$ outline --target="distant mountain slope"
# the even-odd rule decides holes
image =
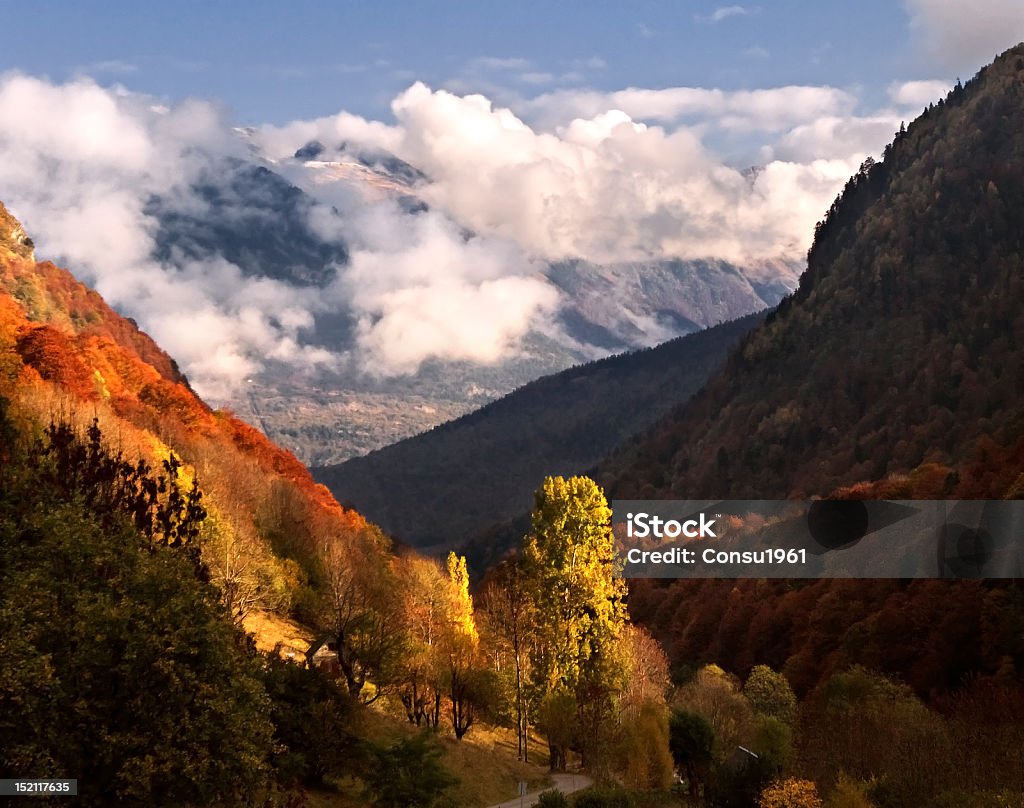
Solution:
[[[200,260],[219,255],[251,277],[266,277],[299,285],[325,285],[335,278],[335,267],[348,261],[348,249],[342,240],[329,241],[314,232],[310,223],[311,198],[279,175],[263,166],[233,158],[222,160],[210,167],[193,187],[187,200],[152,197],[144,213],[155,218],[159,225],[155,238],[154,257],[162,262],[179,261],[175,253],[186,259]]]
[[[586,470],[620,442],[644,428],[696,390],[741,336],[762,321],[764,314],[756,314],[677,339],[648,350],[608,358],[537,380],[477,411],[415,437],[339,465],[314,469],[315,476],[341,497],[398,538],[419,547],[439,546],[455,547],[480,530],[519,514],[530,503],[530,495],[546,474],[572,474]]]
[[[898,134],[881,163],[865,163],[820,224],[799,289],[746,338],[700,393],[603,465],[599,476],[611,497],[760,498],[819,496],[905,498],[996,498],[1024,496],[1024,44],[1013,48]],[[741,674],[758,661],[783,669],[800,692],[813,687],[834,671],[856,662],[900,675],[924,695],[960,685],[971,675],[1014,678],[1024,667],[1024,595],[1018,583],[973,581],[711,581],[633,582],[630,612],[665,642],[678,665],[714,661]]]
[[[664,340],[773,306],[793,288],[797,273],[793,265],[780,261],[766,261],[742,267],[719,260],[683,260],[673,259],[635,263],[617,263],[603,266],[580,260],[551,263],[546,272],[549,281],[563,292],[566,303],[560,314],[560,321],[568,334],[582,343],[617,352],[634,349],[651,343],[652,335],[661,332]]]
[[[254,358],[262,367],[221,401],[308,463],[326,466],[386,446],[471,411],[532,380],[600,356],[645,347],[774,305],[796,283],[797,269],[790,261],[763,261],[740,267],[721,260],[686,261],[666,259],[600,265],[580,260],[537,262],[538,275],[557,292],[559,303],[551,322],[526,334],[502,360],[490,364],[430,357],[412,374],[386,375],[359,361],[358,322],[367,315],[351,302],[356,290],[346,287],[346,277],[367,250],[366,218],[387,217],[399,243],[401,231],[416,232],[418,215],[445,217],[443,210],[429,210],[416,193],[429,179],[415,167],[389,153],[352,144],[308,143],[286,159],[266,159],[247,131],[236,133],[250,148],[243,158],[208,156],[191,184],[149,198],[144,212],[154,223],[152,257],[163,265],[224,274],[224,283],[237,283],[240,299],[266,279],[297,289],[297,297],[308,302],[309,326],[298,327],[294,338],[300,345],[326,349],[335,360],[312,367],[290,359]],[[424,267],[431,273],[441,272],[441,265]]]

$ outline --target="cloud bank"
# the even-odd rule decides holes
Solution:
[[[501,108],[482,95],[461,95],[415,83],[393,101],[394,122],[370,121],[346,112],[241,133],[218,104],[193,98],[170,106],[120,87],[104,88],[84,78],[61,85],[16,73],[0,77],[0,196],[24,222],[42,256],[60,258],[170,350],[202,393],[216,402],[227,397],[268,361],[387,375],[413,373],[427,358],[492,363],[516,355],[526,334],[551,322],[560,306],[559,294],[543,275],[548,260],[579,257],[598,264],[712,257],[743,265],[804,255],[816,222],[863,157],[880,152],[912,105],[941,88],[937,82],[912,82],[890,88],[890,107],[863,112],[857,94],[840,88],[796,86],[738,92],[686,87],[548,93]],[[296,285],[247,273],[218,255],[153,257],[158,224],[147,205],[155,195],[201,217],[210,205],[193,187],[227,160],[260,160],[312,195],[308,224],[324,239],[344,240],[350,257],[326,289]],[[315,139],[337,157],[343,144],[393,153],[427,175],[413,190],[430,208],[413,216],[388,193],[370,199],[354,182],[330,182],[291,158],[297,149]],[[344,311],[352,325],[350,342],[335,346],[310,345],[310,331],[319,315]]]
[[[1019,0],[978,0],[969,4],[954,0],[904,0],[910,19],[911,31],[927,55],[938,65],[947,70],[973,70],[991,60],[1002,51],[1024,40],[1024,4]]]
[[[323,237],[347,240],[352,258],[326,290],[250,275],[216,254],[198,259],[175,254],[162,263],[153,259],[158,222],[145,211],[153,195],[172,200],[175,208],[202,217],[209,207],[192,187],[227,159],[249,159],[247,146],[215,103],[191,100],[170,108],[121,89],[105,90],[86,78],[58,86],[24,75],[7,75],[0,83],[0,192],[36,239],[39,255],[63,261],[99,290],[112,305],[132,317],[179,361],[199,391],[214,401],[226,399],[269,360],[304,368],[320,366],[388,374],[413,372],[428,357],[493,363],[516,351],[518,339],[539,319],[552,316],[558,296],[539,275],[539,267],[515,246],[499,239],[468,237],[442,213],[428,212],[412,219],[390,202],[367,207],[351,189],[339,188],[332,201],[342,206],[341,217],[324,204],[311,210],[311,223]],[[327,348],[306,344],[317,314],[347,311],[356,323],[356,344]],[[333,120],[345,134],[387,145],[387,132],[371,122],[351,121],[344,114]],[[299,122],[287,131],[300,138],[317,125]]]
[[[489,363],[514,355],[519,340],[532,327],[539,327],[557,311],[558,293],[540,276],[540,267],[511,242],[492,238],[467,237],[450,219],[433,211],[410,218],[396,205],[383,203],[346,216],[344,229],[354,247],[350,265],[331,294],[337,306],[347,301],[357,315],[356,341],[365,369],[373,373],[413,373],[428,358]]]
[[[385,128],[344,114],[310,124],[260,130],[257,136],[266,152],[283,157],[309,139],[350,139],[381,144],[431,177],[417,193],[475,232],[509,239],[529,253],[551,260],[581,257],[597,263],[716,257],[742,265],[772,259],[799,260],[807,248],[814,225],[840,188],[868,154],[876,154],[899,126],[901,116],[896,108],[858,116],[858,99],[849,91],[827,87],[794,86],[739,92],[683,87],[654,90],[633,88],[611,93],[559,91],[523,101],[518,114],[479,95],[462,96],[416,83],[392,102],[396,124]],[[727,160],[712,147],[722,140],[740,143],[740,154]]]

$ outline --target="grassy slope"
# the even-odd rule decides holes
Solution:
[[[518,781],[527,781],[531,790],[549,785],[546,746],[535,739],[530,744],[531,763],[523,763],[516,759],[516,737],[513,730],[481,724],[474,726],[462,741],[455,740],[451,733],[442,731],[443,765],[460,780],[450,793],[456,805],[474,808],[492,805],[516,797]],[[362,718],[361,733],[366,740],[379,745],[388,745],[415,733],[417,729],[401,718],[378,709],[368,708]],[[313,808],[360,808],[366,804],[357,798],[347,797],[335,791],[325,789],[309,793],[309,805]],[[338,785],[351,791],[354,784],[349,782]]]

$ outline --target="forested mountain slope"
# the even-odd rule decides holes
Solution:
[[[398,538],[419,547],[457,547],[479,531],[518,515],[527,507],[538,482],[547,474],[571,475],[586,470],[626,438],[642,430],[697,390],[739,338],[762,321],[764,314],[755,314],[667,342],[659,347],[597,361],[542,378],[470,414],[393,445],[339,465],[315,469],[313,474],[337,495]]]
[[[702,391],[637,446],[608,463],[605,479],[617,496],[651,493],[709,497],[775,497],[823,494],[838,486],[909,471],[925,462],[961,465],[986,439],[1011,452],[1024,434],[1024,111],[1024,47],[1018,46],[900,132],[880,163],[866,162],[819,225],[799,287],[742,345]],[[998,473],[989,479],[958,483],[961,494],[1000,497],[1014,480]]]
[[[1010,50],[898,134],[880,163],[865,163],[820,224],[799,289],[751,333],[701,392],[632,445],[606,462],[600,475],[611,497],[760,498],[819,496],[905,498],[1015,498],[1024,492],[1024,55],[1024,44]],[[808,691],[834,671],[856,662],[900,675],[925,695],[961,685],[971,676],[1016,677],[1024,665],[1024,598],[1018,582],[946,581],[719,581],[633,582],[630,612],[663,639],[678,665],[712,660],[739,672],[761,661],[784,670],[799,691]]]

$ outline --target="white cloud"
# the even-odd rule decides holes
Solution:
[[[519,71],[531,69],[531,62],[525,58],[519,57],[498,57],[487,56],[483,57],[479,57],[470,64],[472,68],[497,71]]]
[[[248,285],[238,268],[221,261],[185,262],[163,267],[152,259],[155,223],[143,210],[152,193],[181,193],[213,159],[242,153],[242,147],[215,106],[192,100],[170,109],[120,90],[104,90],[85,78],[59,85],[12,73],[0,79],[0,189],[21,215],[43,256],[63,259],[98,289],[111,304],[132,316],[181,362],[199,389],[216,399],[260,365],[257,357],[278,357],[304,363],[328,360],[324,353],[298,345],[298,336],[304,322],[295,312],[309,309],[305,291],[270,281]]]
[[[907,108],[916,115],[920,110],[946,96],[952,87],[952,82],[940,80],[918,80],[914,81],[898,82],[889,85],[887,92],[892,102],[900,107]]]
[[[350,265],[325,294],[330,305],[349,305],[357,318],[357,360],[361,369],[376,375],[414,372],[424,360],[434,358],[492,363],[516,354],[519,340],[557,307],[558,293],[540,275],[541,266],[511,241],[467,235],[445,215],[432,211],[410,218],[395,203],[385,203],[347,211],[341,222],[352,251]]]
[[[867,138],[853,138],[844,154],[834,147],[826,160],[817,160],[800,148],[816,141],[786,143],[787,160],[773,162],[752,183],[739,171],[722,163],[703,145],[701,126],[679,126],[671,130],[638,122],[635,117],[672,118],[690,116],[726,129],[788,133],[824,116],[843,122],[849,117],[829,114],[849,111],[856,101],[846,93],[829,88],[800,87],[730,93],[692,88],[651,91],[634,89],[610,94],[557,94],[557,105],[605,111],[576,119],[550,133],[533,129],[508,109],[495,107],[483,96],[462,97],[416,84],[396,99],[393,109],[401,136],[396,148],[400,156],[421,167],[434,181],[420,191],[431,204],[451,212],[475,232],[505,237],[548,259],[581,256],[596,262],[647,260],[666,257],[717,257],[740,263],[770,258],[796,258],[805,251],[814,225],[845,180],[869,151],[878,151],[885,137],[865,149]]]
[[[84,170],[99,171],[116,166],[139,170],[153,158],[153,146],[139,122],[123,112],[113,94],[85,80],[57,87],[29,77],[13,74],[5,77],[0,89],[0,137],[20,150],[20,156],[41,162],[47,153],[80,164]],[[21,164],[10,169],[30,171],[38,166]]]
[[[121,60],[113,59],[111,60],[105,60],[82,66],[76,69],[77,73],[89,75],[103,74],[124,75],[135,74],[139,69],[137,65]]]
[[[976,0],[967,5],[959,0],[903,0],[910,17],[911,30],[920,45],[935,64],[949,70],[967,71],[972,74],[1002,51],[1024,40],[1024,4],[1019,0]]]
[[[760,131],[777,131],[826,115],[850,114],[858,103],[856,97],[846,91],[833,87],[793,85],[767,89],[731,91],[690,87],[673,87],[661,89],[630,88],[608,93],[589,91],[561,90],[539,96],[522,105],[524,112],[543,128],[552,128],[578,118],[590,118],[611,109],[621,110],[635,120],[661,123],[706,122],[716,126],[736,128],[744,127]]]
[[[780,138],[772,149],[772,156],[776,159],[799,162],[805,161],[814,156],[820,160],[839,160],[851,165],[851,158],[858,156],[877,155],[881,145],[891,141],[902,119],[897,115],[885,113],[862,117],[825,116],[813,121],[795,127]]]
[[[714,10],[708,18],[711,23],[718,23],[731,17],[740,16],[745,16],[750,13],[746,7],[738,5],[731,5],[729,6],[719,7]]]
[[[392,127],[380,122],[370,121],[343,111],[335,115],[309,120],[298,120],[280,127],[266,126],[258,129],[258,138],[261,149],[267,154],[278,159],[292,156],[299,148],[312,141],[318,141],[327,146],[335,146],[346,141],[375,145],[392,152],[399,142],[400,133]]]
[[[555,80],[555,75],[548,72],[543,72],[533,71],[520,74],[516,77],[523,83],[535,85],[548,84]]]

